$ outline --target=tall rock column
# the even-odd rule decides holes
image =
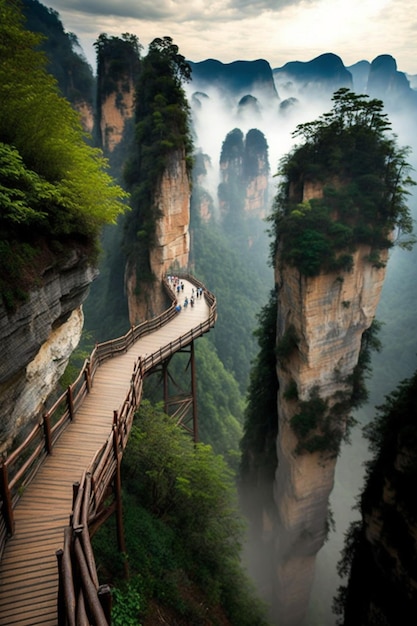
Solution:
[[[333,486],[335,465],[342,438],[350,424],[350,410],[365,399],[363,379],[369,348],[373,346],[372,331],[368,332],[375,315],[383,283],[388,252],[393,242],[393,232],[397,239],[412,234],[412,219],[404,200],[410,167],[403,157],[408,153],[385,135],[389,125],[379,100],[370,101],[343,88],[333,95],[333,110],[314,121],[298,126],[294,135],[304,137],[304,143],[296,146],[281,162],[282,181],[275,199],[274,225],[275,229],[274,260],[277,292],[276,369],[278,383],[277,414],[278,434],[276,440],[277,462],[273,487],[275,506],[274,613],[280,626],[302,625],[309,598],[316,554],[324,542],[329,524],[328,498]],[[412,241],[403,238],[402,242],[408,247]]]
[[[314,572],[315,556],[325,541],[328,524],[328,499],[333,487],[337,451],[335,447],[344,433],[349,415],[349,399],[352,393],[352,376],[358,362],[363,332],[369,328],[374,318],[385,275],[385,267],[377,268],[369,262],[370,246],[360,246],[353,255],[354,269],[347,273],[322,273],[315,277],[302,277],[296,268],[284,265],[276,269],[276,281],[278,288],[277,351],[283,355],[277,360],[279,430],[277,442],[278,465],[275,478],[274,494],[277,510],[278,524],[276,536],[276,580],[275,599],[281,626],[301,624],[307,607]]]
[[[149,254],[150,270],[157,281],[147,284],[143,282],[139,284],[140,280],[137,275],[134,258],[127,262],[125,277],[125,282],[128,301],[130,322],[134,325],[161,312],[166,306],[164,293],[160,287],[162,277],[173,267],[186,268],[188,264],[190,245],[189,233],[191,189],[184,152],[180,150],[171,154],[155,193],[155,202],[156,212],[160,217],[156,220],[155,237],[156,241]]]

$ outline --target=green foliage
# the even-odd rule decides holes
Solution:
[[[130,79],[136,80],[140,69],[140,57],[143,46],[139,43],[139,39],[135,35],[124,33],[120,37],[112,36],[102,33],[94,43],[97,60],[97,73],[100,97],[99,102],[99,111],[101,102],[114,92],[118,92],[121,86],[122,91],[129,91],[130,87]]]
[[[231,461],[238,449],[238,444],[242,434],[244,403],[237,381],[220,360],[214,346],[208,339],[199,339],[196,343],[197,375],[197,405],[199,420],[199,439],[205,443],[210,444],[217,454],[222,454]]]
[[[328,412],[328,403],[320,397],[316,388],[312,388],[309,400],[299,401],[299,412],[291,418],[291,427],[298,438],[298,443],[295,451],[299,454],[305,452],[311,453],[318,452],[332,456],[337,456],[341,440],[341,434],[340,430],[335,423],[332,412]]]
[[[297,383],[293,380],[291,380],[284,392],[283,396],[288,400],[297,400],[298,398],[298,390]]]
[[[242,394],[246,391],[249,379],[250,364],[256,353],[256,340],[252,333],[256,326],[256,317],[260,307],[268,297],[268,290],[273,280],[270,270],[266,265],[266,254],[259,254],[254,250],[248,251],[246,247],[235,247],[220,227],[215,224],[198,225],[192,213],[192,227],[193,255],[190,260],[194,264],[196,275],[217,295],[218,321],[214,330],[210,332],[209,339],[214,343],[218,355],[226,370],[232,374],[238,383]]]
[[[112,608],[112,622],[113,626],[141,626],[137,619],[143,605],[143,601],[140,592],[136,588],[133,583],[129,583],[122,589],[114,588],[112,594],[113,601]]]
[[[258,327],[254,333],[258,343],[259,350],[252,367],[247,395],[247,406],[245,414],[244,434],[241,441],[242,455],[240,469],[240,480],[242,499],[245,510],[252,506],[255,496],[263,493],[264,500],[258,508],[258,512],[265,508],[273,509],[272,482],[277,465],[276,442],[278,427],[277,401],[278,387],[278,380],[276,374],[276,357],[275,352],[276,332],[277,296],[275,291],[271,291],[268,303],[263,307],[258,315]]]
[[[359,354],[358,361],[351,377],[348,382],[352,385],[352,393],[349,401],[351,407],[359,407],[368,400],[368,392],[366,386],[366,381],[369,377],[371,372],[371,356],[374,351],[380,351],[382,346],[379,336],[381,325],[375,318],[371,325],[363,334],[361,340],[361,348]]]
[[[299,341],[296,332],[294,325],[291,324],[286,330],[283,336],[277,342],[275,351],[277,356],[280,360],[284,360],[288,359],[293,352],[297,347]]]
[[[7,306],[14,306],[21,292],[25,293],[31,282],[25,274],[27,250],[35,250],[32,256],[39,264],[28,268],[28,273],[42,275],[42,260],[55,258],[59,249],[61,255],[77,246],[94,261],[97,251],[97,238],[103,224],[115,221],[118,214],[125,210],[124,199],[127,195],[106,172],[107,163],[103,158],[101,152],[88,146],[77,114],[66,100],[59,95],[55,80],[45,71],[45,56],[37,50],[40,37],[23,29],[21,15],[14,4],[0,0],[0,95],[2,103],[0,110],[0,196],[5,209],[1,217],[1,239],[8,242],[20,268],[19,276],[8,281],[4,272],[1,277],[3,289],[12,296],[6,296]],[[1,260],[4,267],[10,263],[4,244],[2,251],[5,255]]]
[[[410,167],[406,160],[410,149],[397,147],[395,139],[385,135],[390,126],[386,115],[382,113],[382,101],[368,100],[366,96],[359,96],[343,88],[334,94],[332,110],[315,121],[298,126],[294,135],[303,137],[306,143],[296,147],[282,159],[280,173],[284,179],[275,200],[275,211],[273,216],[275,241],[272,246],[273,257],[279,251],[281,262],[296,266],[304,276],[315,276],[322,271],[349,271],[352,267],[352,253],[361,242],[372,247],[371,263],[379,265],[379,251],[392,246],[392,233],[396,233],[396,242],[409,248],[415,240],[412,236],[412,219],[405,201],[408,194],[407,187],[415,183],[409,176]],[[302,202],[305,183],[322,183],[324,197]]]
[[[144,400],[134,423],[122,467],[125,496],[125,520],[129,565],[137,600],[143,599],[138,619],[144,619],[150,603],[173,610],[188,623],[205,623],[204,616],[208,611],[215,625],[220,606],[232,623],[247,626],[266,624],[262,610],[240,566],[240,549],[243,538],[244,526],[238,512],[233,474],[220,456],[214,454],[209,446],[201,444],[194,445],[190,438],[167,416]],[[115,558],[107,529],[103,529],[95,539],[96,554],[110,579],[115,564],[119,561],[119,575],[121,571],[120,559]],[[119,589],[120,583],[112,579]]]

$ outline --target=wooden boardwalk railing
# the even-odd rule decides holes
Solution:
[[[135,411],[141,401],[143,378],[150,370],[214,326],[217,315],[215,298],[200,282],[189,276],[183,276],[197,286],[203,287],[208,310],[204,320],[186,332],[163,344],[156,350],[137,357],[130,378],[126,383],[126,396],[118,411],[113,410],[113,425],[102,447],[98,449],[83,473],[79,484],[74,488],[73,505],[69,526],[64,530],[64,549],[57,552],[59,575],[58,619],[47,623],[72,624],[95,624],[103,626],[109,623],[110,602],[108,589],[99,585],[90,542],[90,532],[100,525],[116,508],[116,502],[106,507],[106,501],[113,485],[117,500],[120,495],[120,462],[127,442]],[[123,337],[97,345],[85,363],[78,377],[59,398],[25,440],[0,466],[1,515],[0,520],[0,548],[3,552],[7,537],[13,534],[15,529],[14,510],[26,487],[30,484],[46,457],[52,453],[60,436],[68,424],[73,420],[86,397],[90,394],[98,368],[107,360],[126,352],[140,339],[164,327],[177,316],[175,296],[166,282],[165,284],[173,304],[160,316],[130,329]],[[2,614],[0,605],[0,625],[5,626],[9,623],[1,619]]]

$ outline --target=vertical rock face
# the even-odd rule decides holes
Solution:
[[[0,366],[0,413],[2,417],[0,425],[0,451],[6,451],[18,433],[33,425],[33,420],[43,408],[45,401],[54,389],[68,362],[69,357],[79,342],[83,324],[81,305],[88,293],[89,286],[97,273],[94,269],[80,260],[75,253],[65,267],[50,269],[43,274],[41,286],[31,292],[27,301],[14,313],[9,313],[0,305],[0,339],[2,347],[2,360]]]
[[[134,87],[132,78],[127,78],[123,81],[118,81],[115,91],[103,97],[100,109],[100,133],[103,149],[107,155],[114,150],[115,146],[119,144],[123,137],[123,133],[126,120],[132,119],[134,110]]]
[[[184,153],[180,150],[171,154],[155,195],[156,210],[161,215],[156,224],[156,242],[150,253],[150,268],[153,275],[156,279],[156,285],[160,284],[162,276],[172,267],[186,268],[188,263],[190,243],[189,239],[190,199],[191,192]],[[138,281],[134,264],[128,263],[126,268],[125,281],[128,299],[129,311],[129,317],[131,324],[136,324],[147,318],[160,313],[166,305],[162,289],[159,293],[153,284],[148,287]]]
[[[352,391],[350,379],[357,364],[363,332],[372,324],[385,276],[385,268],[376,269],[366,260],[371,250],[364,245],[354,253],[354,270],[341,276],[336,273],[319,275],[313,278],[301,277],[297,269],[285,267],[275,273],[278,287],[278,320],[277,337],[278,345],[291,327],[298,344],[288,357],[277,362],[279,430],[277,445],[278,467],[275,480],[274,495],[278,513],[276,601],[281,625],[301,624],[307,607],[314,570],[315,556],[325,540],[328,514],[328,499],[333,486],[336,457],[323,450],[312,452],[298,450],[299,440],[291,425],[291,419],[302,412],[300,403],[309,401],[315,393],[326,403],[324,419],[332,415],[330,428],[343,434],[349,412],[338,403]],[[319,425],[311,434],[326,437]],[[289,391],[292,387],[297,389],[298,398],[293,399]]]
[[[83,129],[88,133],[92,135],[94,127],[94,111],[92,105],[86,101],[78,101],[74,104],[74,108],[79,112]]]
[[[256,176],[248,179],[246,190],[244,210],[246,215],[256,216],[262,219],[266,217],[266,213],[268,205],[269,195],[269,165],[267,155],[258,155],[256,159],[256,167],[258,172]]]
[[[277,339],[278,414],[279,418],[277,445],[278,466],[275,477],[274,494],[277,509],[275,610],[283,626],[295,626],[302,623],[307,608],[314,572],[315,556],[324,543],[328,525],[328,499],[333,487],[338,442],[345,432],[350,412],[354,370],[358,363],[363,333],[370,327],[375,315],[385,276],[386,250],[381,253],[381,262],[377,267],[370,261],[371,249],[369,245],[358,245],[353,255],[353,269],[348,272],[333,271],[310,277],[301,275],[298,269],[280,262],[276,263],[275,278],[278,290]],[[322,185],[310,183],[303,186],[302,201],[322,197]]]

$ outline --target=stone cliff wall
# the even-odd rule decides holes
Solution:
[[[266,169],[264,161],[260,159],[259,166],[259,175],[249,180],[246,187],[244,211],[247,216],[255,216],[261,219],[265,219],[269,205],[269,195],[270,187],[269,170]]]
[[[27,428],[32,426],[35,418],[43,408],[47,398],[54,389],[67,364],[69,357],[77,345],[81,335],[83,320],[81,305],[87,296],[90,283],[95,278],[96,271],[74,252],[65,265],[58,268],[50,268],[43,273],[40,287],[30,292],[28,300],[13,313],[9,313],[0,304],[0,338],[2,349],[2,357],[0,365],[0,452],[7,450],[15,437]]]
[[[315,555],[325,541],[328,512],[328,499],[333,486],[336,457],[325,452],[298,452],[297,448],[299,441],[291,425],[291,418],[300,412],[300,402],[308,401],[313,390],[327,403],[327,416],[335,404],[352,392],[350,378],[358,361],[363,332],[370,326],[374,318],[385,275],[385,268],[376,268],[367,259],[371,250],[366,246],[360,246],[354,255],[354,266],[352,272],[323,274],[312,278],[301,276],[295,267],[276,268],[276,282],[278,286],[278,303],[277,340],[278,344],[291,326],[296,337],[296,347],[287,359],[282,359],[276,364],[279,387],[278,401],[279,429],[277,444],[278,466],[275,479],[274,494],[278,517],[276,540],[276,583],[275,596],[282,626],[302,624],[307,606],[314,570]],[[336,417],[330,427],[341,434],[345,430],[348,412],[338,409]],[[288,390],[296,386],[298,399],[288,397]]]
[[[126,79],[119,82],[117,90],[108,95],[103,99],[100,109],[100,119],[99,121],[102,146],[105,154],[111,153],[115,147],[122,139],[126,120],[133,118],[134,108],[134,90],[133,79]]]
[[[130,322],[134,325],[162,312],[166,305],[165,297],[160,286],[162,277],[172,268],[187,268],[188,264],[190,244],[189,235],[190,209],[190,198],[191,192],[185,158],[183,151],[172,152],[155,195],[155,200],[157,211],[161,216],[156,223],[156,244],[150,252],[150,265],[151,271],[156,280],[152,285],[141,282],[137,276],[134,261],[128,263],[126,268],[125,281],[128,300]]]
[[[84,131],[92,135],[94,128],[94,111],[92,105],[85,101],[79,101],[74,104],[74,108],[79,112],[82,126]]]

